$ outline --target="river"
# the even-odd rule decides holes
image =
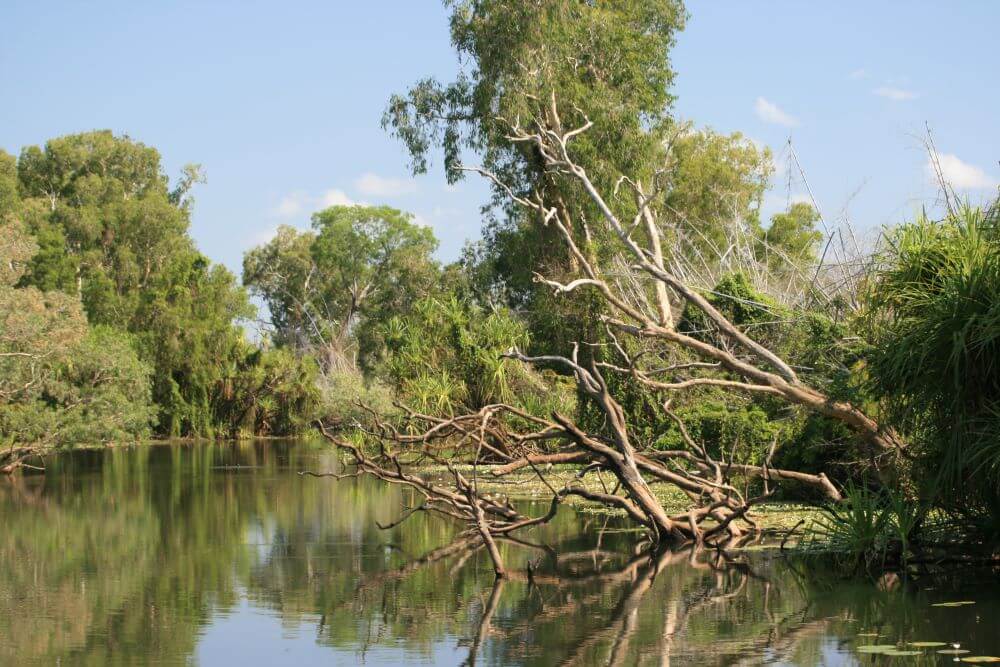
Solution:
[[[49,458],[46,473],[0,479],[0,663],[15,665],[392,665],[405,664],[560,665],[758,665],[952,664],[956,659],[1000,654],[1000,584],[995,572],[957,570],[905,581],[844,580],[823,566],[787,558],[774,548],[729,554],[678,552],[651,557],[635,552],[636,532],[606,517],[564,508],[551,524],[524,535],[526,542],[500,544],[513,577],[495,587],[487,554],[452,543],[462,528],[420,513],[387,531],[375,524],[393,522],[413,499],[404,491],[367,479],[302,478],[298,470],[338,471],[336,455],[320,442],[271,442],[165,444],[67,453]],[[967,653],[943,654],[955,642]]]

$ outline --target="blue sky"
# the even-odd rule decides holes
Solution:
[[[433,227],[442,242],[441,258],[454,259],[465,239],[478,236],[486,187],[473,179],[448,189],[440,170],[411,180],[402,147],[379,127],[386,98],[427,74],[448,80],[459,67],[448,40],[445,9],[435,0],[347,2],[38,2],[3,0],[0,6],[0,146],[13,153],[61,134],[106,127],[159,148],[171,177],[187,162],[202,163],[209,181],[197,190],[192,233],[205,254],[238,272],[243,252],[283,223],[307,226],[309,213],[331,202],[385,203],[408,210]],[[796,169],[789,185],[785,144],[790,136],[817,203],[831,222],[847,215],[862,232],[897,222],[936,200],[920,136],[929,122],[946,171],[958,189],[978,201],[997,191],[1000,153],[1000,61],[992,45],[1000,14],[998,2],[726,2],[699,0],[688,2],[691,19],[672,57],[678,73],[675,114],[722,131],[738,131],[774,149],[780,171],[765,208],[770,212],[807,195]]]

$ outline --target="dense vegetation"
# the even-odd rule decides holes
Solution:
[[[171,186],[155,149],[105,130],[58,138],[13,157],[0,153],[0,433],[10,461],[33,448],[165,436],[232,436],[295,433],[321,414],[343,428],[372,417],[355,400],[390,418],[400,410],[454,418],[500,402],[541,418],[557,412],[608,438],[607,414],[563,369],[516,364],[502,357],[511,348],[529,355],[562,355],[578,343],[575,360],[612,370],[615,356],[664,358],[675,383],[697,367],[710,382],[695,391],[668,395],[624,372],[609,372],[607,384],[638,447],[674,451],[702,442],[707,456],[725,455],[733,464],[823,472],[896,531],[877,539],[903,546],[942,521],[988,540],[1000,536],[1000,219],[996,208],[960,207],[933,221],[927,214],[886,232],[876,249],[858,258],[826,257],[818,211],[803,202],[762,221],[761,203],[772,173],[771,155],[738,134],[724,135],[673,115],[671,48],[687,14],[674,0],[573,1],[449,0],[452,43],[466,66],[455,81],[423,80],[390,99],[381,123],[407,148],[414,173],[424,173],[439,152],[449,180],[463,179],[462,157],[475,153],[493,188],[480,239],[470,242],[459,261],[442,267],[433,234],[405,212],[384,206],[338,206],[314,213],[310,231],[286,227],[244,257],[242,283],[198,252],[188,233],[192,187],[203,179],[192,166]],[[735,337],[701,307],[656,283],[629,284],[630,261],[601,217],[607,214],[574,169],[585,171],[595,190],[607,194],[660,269],[667,267],[728,322],[797,369],[789,376],[881,423],[898,450],[878,453],[842,418],[758,391],[730,392],[732,373],[656,341],[620,339],[608,327],[609,301],[583,289],[569,295],[560,286],[596,266],[640,305],[659,304],[661,325],[704,345],[730,351]],[[272,326],[263,341],[250,342],[239,324],[255,314],[247,293],[261,297]],[[572,169],[546,153],[546,136],[564,136],[585,119],[593,126],[573,136]]]
[[[136,439],[152,433],[175,436],[221,436],[294,432],[307,419],[315,401],[313,362],[283,352],[258,349],[246,341],[238,322],[254,311],[232,275],[198,252],[188,234],[191,186],[200,179],[197,168],[190,167],[172,190],[162,170],[156,150],[105,130],[58,138],[41,147],[26,147],[18,160],[0,154],[0,200],[4,239],[3,311],[4,415],[0,428],[4,441],[20,447]]]

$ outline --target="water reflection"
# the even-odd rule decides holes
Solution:
[[[404,491],[364,479],[334,480],[299,478],[296,470],[336,469],[333,454],[320,443],[269,443],[162,446],[74,454],[51,461],[46,475],[0,481],[0,662],[7,664],[356,664],[384,664],[581,665],[880,664],[907,659],[856,652],[857,646],[926,641],[958,642],[978,655],[1000,653],[995,626],[1000,596],[994,576],[964,572],[903,585],[845,583],[811,564],[789,561],[773,551],[646,554],[636,549],[637,534],[609,519],[563,511],[552,523],[526,535],[531,541],[505,540],[500,545],[513,576],[494,586],[490,560],[474,541],[460,538],[461,527],[419,514],[389,531],[378,530],[375,522],[390,523],[412,499]],[[976,605],[934,608],[936,602],[968,599]],[[923,647],[924,665],[946,659]]]

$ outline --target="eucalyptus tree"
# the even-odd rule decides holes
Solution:
[[[128,337],[105,327],[90,328],[79,299],[73,295],[17,285],[38,246],[20,223],[9,214],[0,218],[0,446],[0,472],[13,472],[33,454],[55,447],[79,443],[131,440],[148,435],[155,413],[150,401],[149,367],[138,359]]]
[[[438,243],[429,227],[414,223],[412,215],[386,206],[334,206],[312,215],[312,230],[302,232],[286,226],[280,228],[271,241],[248,252],[244,258],[243,283],[267,304],[278,342],[317,352],[327,367],[346,366],[353,368],[358,360],[356,344],[360,343],[361,356],[376,354],[380,345],[373,330],[393,316],[406,313],[419,298],[432,288],[439,274],[439,268],[432,256]]]
[[[255,314],[246,294],[226,268],[212,263],[196,248],[190,236],[191,188],[203,179],[199,167],[189,164],[173,187],[162,170],[159,153],[154,148],[108,131],[95,131],[52,139],[42,147],[25,147],[17,163],[17,213],[38,247],[18,283],[48,292],[59,291],[79,299],[91,326],[107,326],[126,333],[144,363],[153,367],[152,394],[159,411],[158,430],[165,435],[211,435],[240,428],[229,419],[247,411],[225,402],[234,396],[232,386],[285,386],[284,377],[308,377],[307,369],[292,369],[259,356],[246,344],[239,321]],[[298,397],[288,397],[287,406],[306,404],[310,388],[302,385]],[[241,373],[267,374],[267,379],[247,384]],[[285,415],[268,422],[286,424],[292,421]]]
[[[815,226],[820,220],[819,214],[810,204],[803,202],[794,202],[786,211],[777,213],[772,216],[769,227],[761,232],[761,253],[767,256],[771,264],[780,266],[789,262],[796,264],[811,264],[817,262],[819,247],[824,235]]]
[[[629,174],[649,196],[666,203],[657,222],[665,233],[668,249],[711,256],[704,246],[719,245],[732,225],[755,224],[760,200],[770,174],[769,154],[739,135],[723,135],[677,120],[672,114],[674,70],[669,56],[678,32],[683,29],[687,14],[679,0],[623,0],[612,2],[477,0],[446,0],[451,13],[451,39],[463,66],[456,80],[445,83],[429,77],[390,99],[382,123],[409,151],[413,172],[425,172],[440,148],[449,181],[463,178],[462,160],[474,154],[484,169],[495,176],[484,239],[469,250],[481,293],[499,296],[526,315],[538,350],[556,350],[578,337],[594,339],[600,304],[593,300],[557,301],[536,283],[536,274],[568,275],[579,268],[552,225],[539,224],[538,216],[510,204],[509,194],[552,202],[583,254],[594,261],[608,261],[611,243],[602,225],[592,223],[601,215],[579,184],[562,172],[549,168],[535,147],[510,140],[510,127],[539,120],[547,130],[563,131],[563,121],[556,109],[578,110],[594,121],[594,131],[578,138],[577,158],[603,191],[615,191],[621,174]],[[635,200],[620,203],[637,211]]]
[[[586,223],[587,214],[593,212],[577,187],[557,173],[549,172],[535,150],[508,140],[509,124],[519,118],[542,118],[554,130],[562,123],[551,102],[556,95],[564,105],[580,107],[598,121],[603,130],[584,140],[583,157],[605,182],[622,172],[649,178],[663,158],[662,142],[670,125],[669,107],[674,97],[668,92],[675,76],[668,57],[677,31],[683,27],[684,12],[680,2],[639,0],[609,3],[583,3],[570,0],[546,0],[532,4],[504,0],[449,0],[452,43],[466,67],[454,82],[443,84],[430,78],[418,82],[407,93],[391,97],[382,124],[403,141],[410,154],[414,172],[426,171],[434,148],[441,147],[449,181],[461,179],[461,157],[468,151],[481,154],[484,166],[504,181],[494,186],[494,203],[501,209],[485,240],[495,261],[497,278],[504,282],[516,300],[532,296],[531,271],[573,264],[549,228],[533,224],[533,218],[510,206],[503,189],[510,187],[520,195],[534,194],[559,203],[562,215],[583,246],[594,251]]]

